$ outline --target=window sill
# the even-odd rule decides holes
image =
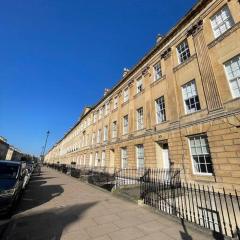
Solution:
[[[150,84],[150,87],[153,87],[163,80],[166,79],[166,75],[163,75],[162,77],[157,80],[156,80]]]
[[[233,97],[232,99],[224,103],[224,104],[231,103],[237,101],[239,101],[240,99],[240,97]]]
[[[134,99],[143,94],[144,92],[144,88],[143,90],[135,95],[134,94]]]
[[[177,71],[189,63],[197,57],[197,54],[196,53],[191,56],[186,60],[173,68],[173,72],[176,72]]]
[[[194,176],[205,177],[213,177],[213,174],[211,173],[193,173]]]
[[[122,107],[128,104],[129,102],[129,100],[126,101],[121,104]]]
[[[113,108],[112,113],[117,111],[118,109],[118,107],[114,109]]]
[[[159,123],[157,123],[153,126],[156,127],[161,126],[162,125],[168,122],[170,122],[166,120]]]
[[[238,22],[225,32],[221,35],[208,44],[208,47],[209,49],[213,47],[223,40],[234,32],[239,28],[240,28],[240,22]]]
[[[198,113],[202,112],[206,109],[200,109],[200,110],[190,113],[185,113],[183,116],[182,114],[180,118],[184,118],[190,116],[191,116]]]

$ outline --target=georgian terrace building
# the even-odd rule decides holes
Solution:
[[[59,142],[54,145],[45,156],[45,162],[52,163],[68,163],[75,162],[79,165],[102,166],[120,168],[140,168],[144,167],[161,168],[180,168],[184,180],[199,183],[208,183],[224,187],[240,189],[240,13],[240,0],[203,0],[198,2],[166,36],[158,39],[156,46],[129,71],[125,71],[123,77],[95,106],[86,108],[80,119]]]

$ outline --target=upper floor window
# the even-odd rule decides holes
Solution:
[[[114,121],[112,124],[112,138],[116,138],[117,136],[117,121]]]
[[[230,86],[233,98],[240,97],[240,55],[237,56],[231,59],[224,64],[225,65],[225,69],[227,77],[229,81]]]
[[[162,77],[162,71],[160,62],[154,65],[154,81],[156,81]]]
[[[92,125],[91,124],[91,117],[89,115],[88,120],[88,126]]]
[[[97,166],[99,161],[98,154],[98,152],[96,152],[95,155],[95,166]]]
[[[225,32],[230,28],[233,26],[234,22],[229,9],[227,5],[226,5],[218,11],[215,15],[211,17],[211,23],[213,31],[215,38],[219,37],[221,35]]]
[[[104,129],[104,133],[103,140],[106,141],[108,140],[108,126],[105,126]]]
[[[123,117],[123,134],[127,134],[128,132],[128,115],[127,115]]]
[[[143,88],[142,78],[141,76],[138,80],[137,78],[136,85],[136,92],[138,93],[142,92]]]
[[[93,164],[93,157],[92,153],[90,153],[89,158],[89,166],[92,166]]]
[[[129,99],[129,88],[125,88],[123,92],[123,102],[127,102]]]
[[[141,144],[140,144],[136,146],[136,152],[137,168],[140,169],[144,168],[144,146]]]
[[[113,108],[114,109],[116,109],[118,106],[118,97],[117,95],[114,99]]]
[[[93,122],[96,123],[97,119],[97,112],[95,112],[93,118]]]
[[[103,166],[104,167],[106,163],[105,164],[106,160],[106,152],[104,151],[102,151],[102,159],[101,166]]]
[[[164,96],[163,96],[159,98],[155,101],[156,111],[156,120],[157,124],[162,122],[166,121],[165,106]]]
[[[143,129],[143,107],[142,107],[138,109],[137,110],[137,130]]]
[[[121,149],[121,166],[124,170],[125,169],[128,167],[128,154],[127,149],[128,148],[124,147],[122,148]]]
[[[100,108],[99,111],[99,121],[102,117],[103,113],[103,108]]]
[[[99,129],[97,133],[97,143],[100,143],[101,139],[101,129]]]
[[[93,131],[92,136],[92,146],[95,142],[95,133]]]
[[[212,162],[209,147],[208,140],[206,135],[195,135],[197,136],[190,137],[189,140],[192,158],[193,164],[193,168],[195,173],[211,174],[213,173]]]
[[[189,82],[182,86],[182,91],[184,103],[185,111],[185,113],[192,113],[197,111],[201,109],[198,95],[196,87],[195,80],[193,80]]]
[[[107,115],[109,113],[110,109],[110,103],[108,101],[105,106],[105,115]]]
[[[178,59],[179,63],[183,63],[185,61],[189,58],[190,58],[191,54],[190,56],[190,51],[187,40],[184,40],[184,41],[180,43],[177,47]]]

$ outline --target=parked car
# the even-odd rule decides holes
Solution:
[[[25,170],[23,165],[21,162],[2,160],[0,160],[0,213],[7,213],[17,201],[19,198],[21,194],[25,175]]]

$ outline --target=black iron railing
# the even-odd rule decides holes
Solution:
[[[240,239],[240,233],[239,229],[240,219],[240,200],[237,191],[227,194],[224,189],[216,191],[213,187],[206,186],[208,187],[193,184],[183,183],[175,177],[166,177],[167,181],[161,178],[159,180],[157,170],[151,169],[146,172],[146,173],[141,179],[140,195],[144,202],[146,204],[163,212],[196,224],[213,231],[216,236],[226,236],[236,237],[236,238]]]

